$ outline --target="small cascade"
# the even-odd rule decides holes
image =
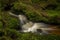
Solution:
[[[26,17],[27,16],[22,15],[18,15],[21,25],[23,25],[27,23],[28,21]]]
[[[47,27],[47,25],[43,23],[34,23],[28,20],[27,20],[26,16],[22,15],[19,15],[20,24],[23,30],[23,32],[33,32],[31,33],[37,32],[35,31],[39,28],[43,28]]]
[[[22,27],[22,31],[20,32],[28,32],[37,33],[44,34],[48,34],[49,32],[47,31],[51,30],[55,30],[51,28],[48,28],[48,24],[42,23],[34,23],[28,20],[26,16],[22,15],[16,15],[10,12],[9,13],[11,14],[18,17],[20,21],[20,26]]]
[[[22,30],[22,32],[30,32],[35,33],[39,33],[40,35],[49,34],[48,30],[49,31],[54,30],[56,29],[48,28],[49,25],[44,23],[34,23],[28,20],[27,21],[27,17],[23,15],[19,15],[19,19],[21,24]],[[37,30],[38,28],[39,30],[40,31]]]

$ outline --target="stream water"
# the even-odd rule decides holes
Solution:
[[[59,27],[55,25],[51,25],[43,23],[34,23],[28,20],[26,16],[22,15],[18,15],[18,17],[20,21],[20,25],[22,28],[22,32],[29,32],[42,34],[60,34],[60,29],[56,28]],[[10,12],[10,14],[14,14],[12,13]]]

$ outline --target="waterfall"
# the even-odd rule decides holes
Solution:
[[[42,23],[34,23],[28,20],[26,16],[22,15],[19,15],[19,19],[22,26],[21,25],[22,29],[22,32],[30,32],[35,33],[39,33],[40,35],[49,34],[49,32],[47,32],[55,29],[49,28],[48,29],[48,24]]]
[[[48,30],[53,30],[50,28],[48,28],[48,25],[44,23],[34,23],[28,20],[26,16],[24,15],[16,15],[10,12],[9,13],[10,15],[17,16],[18,17],[20,21],[20,25],[22,28],[22,32],[30,32],[35,33],[36,32],[42,34],[48,34]]]
[[[26,17],[27,16],[22,15],[18,15],[21,25],[23,25],[27,23],[28,21]]]

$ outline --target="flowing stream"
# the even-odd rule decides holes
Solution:
[[[34,23],[28,20],[26,16],[22,15],[17,15],[20,21],[20,25],[22,28],[22,32],[30,32],[34,33],[45,34],[55,33],[57,32],[53,32],[57,30],[58,30],[55,26],[43,23]],[[10,12],[9,13],[11,14],[16,16],[16,15]],[[59,32],[60,32],[59,30],[58,33]]]

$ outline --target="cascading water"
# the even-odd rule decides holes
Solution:
[[[23,25],[28,22],[27,18],[23,15],[18,15],[19,17],[20,23]]]
[[[36,32],[42,34],[48,34],[48,30],[54,30],[52,28],[48,28],[48,25],[43,23],[34,23],[28,20],[27,21],[27,17],[23,15],[16,15],[10,12],[8,13],[11,15],[13,15],[18,17],[20,21],[20,25],[22,28],[22,32],[32,32],[32,33]],[[38,29],[38,30],[37,31],[37,29]]]
[[[22,15],[19,15],[19,19],[22,26],[21,26],[23,30],[21,31],[24,32],[32,32],[32,33],[36,32],[40,32],[40,34],[48,34],[47,30],[51,30],[53,29],[46,27],[49,25],[42,23],[34,23],[30,21],[27,20],[26,16]],[[41,31],[37,31],[37,29],[42,30],[42,33]]]

